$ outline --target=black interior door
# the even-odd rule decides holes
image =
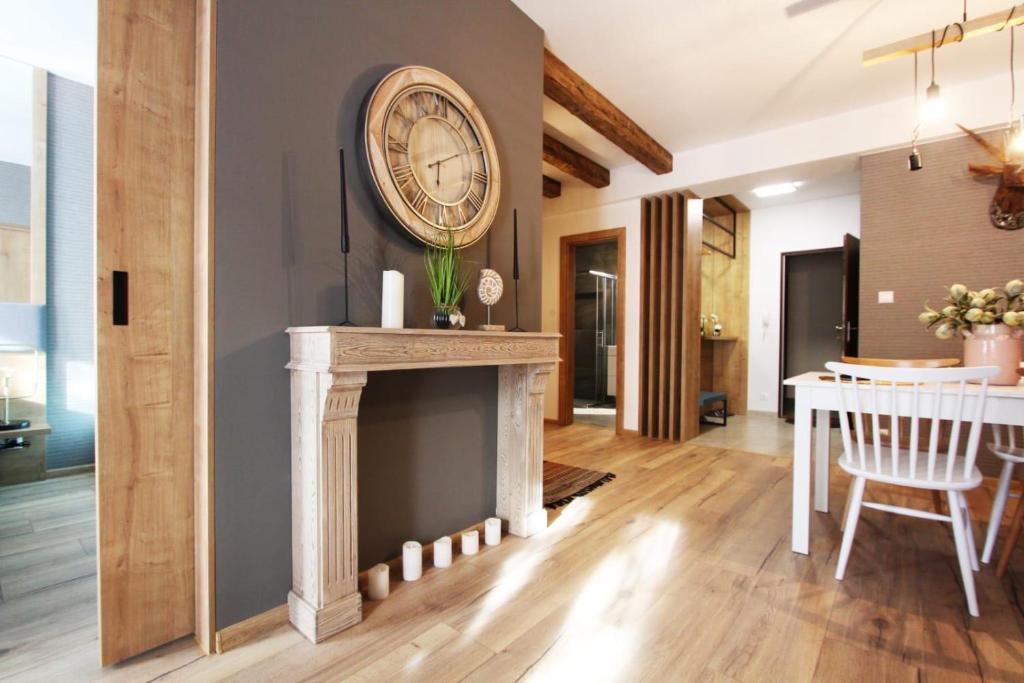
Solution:
[[[841,335],[841,351],[844,356],[858,356],[859,288],[860,244],[858,238],[846,233],[844,236],[842,265],[843,295],[842,320],[840,329]]]
[[[812,251],[784,253],[782,257],[779,416],[790,418],[793,414],[795,395],[793,388],[783,386],[780,380],[807,372],[824,372],[825,363],[837,360],[843,351],[838,342],[845,337],[839,332],[844,329],[844,270],[845,252],[843,248],[832,248]]]

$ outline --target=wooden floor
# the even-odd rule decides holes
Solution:
[[[952,537],[942,524],[865,510],[845,582],[834,581],[839,512],[813,515],[811,556],[790,553],[790,459],[703,445],[682,446],[623,436],[585,424],[546,432],[547,459],[617,473],[615,481],[551,515],[550,529],[530,539],[506,537],[500,546],[457,559],[449,570],[427,570],[419,583],[392,582],[392,596],[381,603],[364,602],[364,623],[314,647],[288,626],[221,656],[201,657],[192,643],[183,640],[101,673],[94,664],[71,670],[59,656],[31,674],[52,680],[91,679],[185,681],[352,681],[674,680],[727,681],[1024,680],[1024,552],[1018,552],[1006,581],[997,580],[988,566],[977,577],[982,618],[969,619],[958,581]],[[845,499],[846,479],[836,474],[832,494],[835,508]]]
[[[56,664],[60,660],[74,666],[96,667],[97,654],[95,487],[93,473],[77,475],[0,488],[0,680],[8,678],[43,679],[67,669]],[[43,665],[49,674],[37,676],[32,672]]]

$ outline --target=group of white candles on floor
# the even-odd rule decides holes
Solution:
[[[403,581],[416,581],[422,577],[422,545],[414,540],[403,543],[402,564]],[[388,564],[380,563],[370,569],[368,575],[368,596],[370,600],[382,600],[389,595],[390,570]],[[450,567],[452,563],[452,539],[447,535],[433,542],[433,566],[440,569]],[[484,543],[489,546],[499,546],[502,536],[500,518],[488,518],[484,524]],[[461,533],[461,550],[463,555],[476,555],[479,550],[479,531],[474,530]]]

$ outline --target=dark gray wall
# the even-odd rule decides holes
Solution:
[[[30,226],[30,207],[31,203],[30,184],[31,170],[30,166],[0,160],[0,224],[9,224],[25,226]]]
[[[367,178],[361,140],[364,99],[382,76],[397,66],[417,64],[440,69],[466,88],[485,115],[497,144],[503,180],[499,213],[490,231],[493,264],[510,281],[513,207],[519,209],[521,261],[521,320],[525,329],[540,329],[540,277],[542,86],[542,31],[508,0],[348,1],[223,0],[218,4],[217,85],[215,388],[217,623],[219,629],[284,602],[290,585],[290,508],[288,343],[283,330],[290,325],[323,325],[343,318],[343,265],[338,249],[337,146],[345,146],[349,162],[350,262],[352,318],[360,325],[379,326],[381,270],[395,267],[406,274],[406,326],[428,327],[431,306],[422,271],[422,250],[405,239],[377,203],[376,193]],[[491,368],[370,375],[360,415],[360,544],[364,562],[399,555],[401,539],[429,540],[493,515],[496,426],[496,372]],[[486,239],[465,253],[474,272],[485,260]],[[495,318],[511,324],[513,301],[509,295],[495,309]],[[466,310],[471,326],[484,320],[484,308],[471,297]]]
[[[94,264],[93,87],[50,74],[48,78],[47,155],[47,418],[53,430],[47,442],[46,469],[70,467],[94,462],[95,444],[95,342]]]

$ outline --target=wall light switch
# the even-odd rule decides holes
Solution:
[[[889,304],[894,303],[894,291],[878,291],[878,303],[883,304]]]

